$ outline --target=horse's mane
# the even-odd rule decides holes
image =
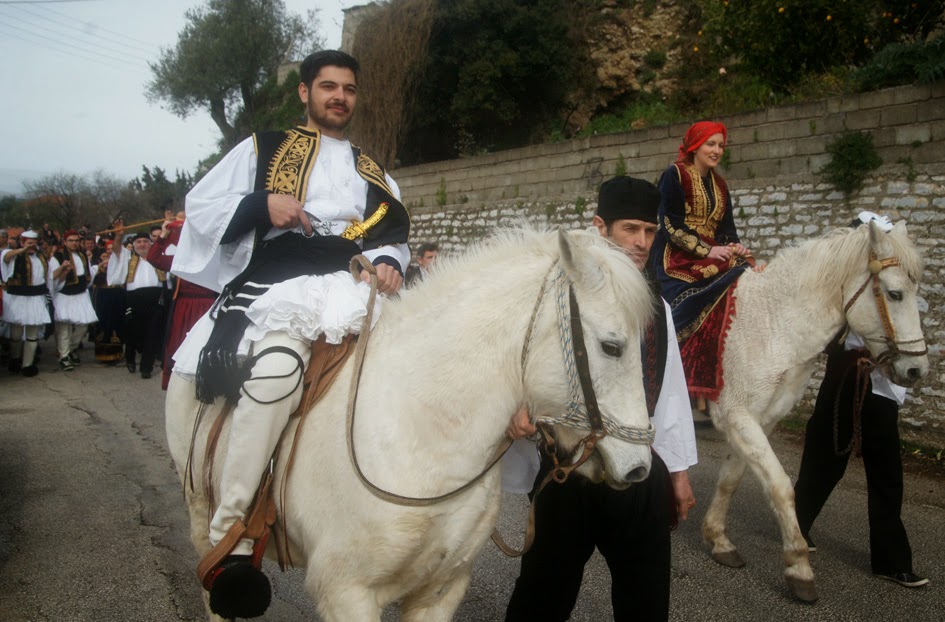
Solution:
[[[813,275],[808,287],[819,291],[831,289],[838,278],[844,282],[864,270],[868,261],[870,247],[868,226],[835,229],[818,238],[810,239],[795,246],[781,249],[772,260],[769,269],[774,271],[787,270],[795,272],[803,270]],[[922,256],[910,238],[896,229],[885,234],[885,240],[892,245],[894,255],[899,258],[901,267],[914,282],[918,282],[923,269]]]
[[[439,258],[422,281],[403,294],[397,305],[399,313],[409,313],[432,303],[443,294],[444,283],[452,283],[454,288],[462,288],[468,280],[470,273],[485,270],[496,277],[517,265],[537,263],[550,265],[560,254],[557,239],[557,230],[521,221],[512,226],[498,228],[485,238],[471,245],[461,253]],[[611,287],[619,300],[635,301],[643,318],[649,317],[646,309],[652,305],[648,291],[641,292],[642,274],[638,280],[625,274],[641,274],[624,253],[611,252],[615,245],[602,237],[595,231],[583,230],[569,230],[571,243],[590,255],[603,272],[605,287]]]

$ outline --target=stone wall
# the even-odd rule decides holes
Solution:
[[[945,81],[931,86],[905,87],[774,108],[720,119],[730,128],[727,158],[721,170],[731,188],[740,238],[762,259],[772,256],[779,248],[848,224],[859,210],[868,209],[909,221],[909,229],[926,256],[926,270],[919,294],[928,305],[923,321],[930,352],[931,373],[911,395],[901,415],[904,436],[918,443],[945,448],[945,370],[942,366],[945,332]],[[534,222],[567,227],[587,227],[596,207],[596,188],[618,170],[654,181],[675,157],[676,149],[689,124],[672,125],[505,151],[476,157],[399,169],[393,172],[412,215],[414,243],[436,239],[445,253],[457,252],[489,233],[495,226],[524,218]],[[817,173],[829,159],[825,146],[844,130],[869,131],[884,162],[860,191],[848,199],[821,180]],[[819,380],[815,379],[804,401],[808,408]]]

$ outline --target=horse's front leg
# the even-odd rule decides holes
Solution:
[[[745,562],[738,553],[735,546],[728,538],[726,532],[726,521],[733,496],[740,484],[746,465],[737,452],[730,452],[723,461],[714,495],[708,508],[702,526],[703,539],[711,548],[711,554],[714,560],[723,565],[735,568],[744,566]]]
[[[810,564],[808,547],[799,529],[794,506],[794,492],[790,480],[773,451],[764,429],[747,413],[730,419],[733,423],[727,431],[729,443],[737,451],[760,480],[772,506],[782,534],[785,569],[785,577],[792,592],[800,599],[806,602],[815,602],[818,597]]]
[[[471,578],[471,565],[465,571],[459,572],[453,577],[447,581],[429,585],[407,596],[403,602],[401,621],[406,622],[448,622],[452,619],[462,600],[468,588]]]

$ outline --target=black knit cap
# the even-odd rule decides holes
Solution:
[[[627,219],[639,220],[651,223],[658,223],[658,210],[660,202],[660,192],[651,182],[627,176],[618,176],[603,183],[599,189],[598,205],[596,214],[608,224],[616,220]]]
[[[136,241],[139,239],[144,239],[151,240],[150,236],[146,233],[137,233],[133,238],[132,241]]]

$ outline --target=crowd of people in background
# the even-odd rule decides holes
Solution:
[[[37,364],[39,357],[53,355],[60,371],[72,371],[83,362],[81,350],[92,350],[95,361],[112,367],[126,361],[129,371],[135,372],[137,354],[142,356],[141,376],[149,379],[152,370],[147,361],[162,360],[161,344],[167,307],[170,303],[171,282],[147,263],[147,252],[162,233],[162,225],[154,225],[146,232],[127,235],[118,219],[105,231],[95,232],[89,224],[59,232],[45,223],[40,227],[11,227],[0,229],[0,265],[3,283],[0,289],[0,358],[10,373],[31,377],[40,373]],[[137,289],[136,280],[150,273],[154,275],[159,295],[149,296],[146,305],[129,304],[142,295],[132,293]],[[174,218],[167,213],[168,223]]]

